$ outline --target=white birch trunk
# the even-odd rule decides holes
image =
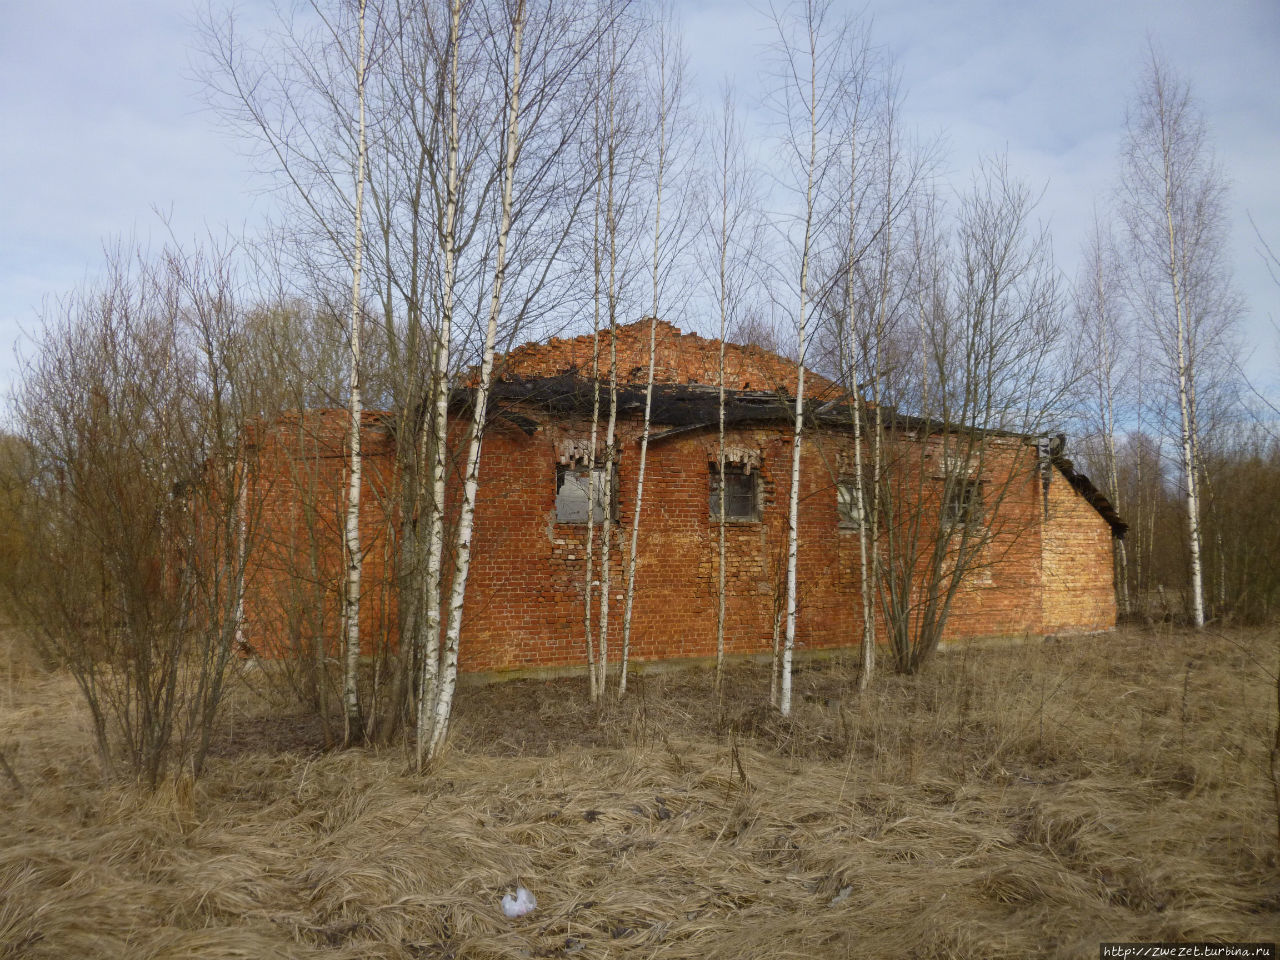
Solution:
[[[797,606],[797,569],[799,534],[798,529],[799,489],[801,474],[801,457],[803,429],[804,365],[805,323],[802,312],[798,330],[799,351],[801,358],[797,365],[797,383],[791,465],[791,484],[789,500],[786,589],[786,629],[782,660],[782,670],[779,709],[782,716],[789,716],[791,710],[792,688],[792,664],[796,634]],[[807,282],[807,256],[802,273],[802,291]],[[801,309],[804,310],[804,293],[801,297]]]
[[[659,315],[659,302],[661,263],[662,200],[670,146],[670,128],[673,109],[678,101],[679,89],[679,53],[675,52],[676,64],[669,62],[673,52],[666,10],[658,15],[664,18],[658,28],[658,91],[659,131],[656,176],[652,270],[652,296],[650,316],[649,351],[644,416],[639,458],[629,554],[626,566],[625,605],[623,619],[623,642],[618,695],[625,696],[629,669],[630,643],[637,563],[638,539],[642,511],[648,447],[651,431],[651,412],[655,370],[656,340],[656,326]]]
[[[623,647],[621,657],[618,691],[620,697],[626,695],[630,649],[631,621],[634,597],[639,531],[650,428],[652,395],[654,382],[656,342],[656,322],[657,281],[655,272],[654,297],[655,313],[650,317],[649,355],[645,405],[629,553],[626,569],[625,600],[623,618]],[[657,230],[655,226],[655,259],[658,245]]]
[[[446,633],[434,712],[433,728],[428,753],[429,761],[438,755],[447,735],[455,690],[465,596],[470,563],[479,471],[487,405],[491,382],[503,283],[505,274],[507,244],[511,226],[514,180],[519,132],[521,61],[525,11],[524,0],[519,0],[515,13],[511,56],[513,69],[508,115],[506,150],[504,160],[501,221],[498,234],[494,279],[479,382],[475,394],[462,501],[458,525],[457,542]]]
[[[1204,627],[1203,583],[1198,479],[1196,467],[1196,442],[1192,407],[1193,375],[1188,354],[1188,320],[1186,316],[1182,276],[1176,249],[1176,236],[1173,218],[1173,188],[1169,154],[1165,153],[1165,209],[1169,247],[1169,275],[1176,316],[1176,370],[1181,427],[1181,456],[1186,488],[1185,503],[1188,523],[1193,624],[1198,629]]]
[[[612,219],[612,165],[602,157],[602,151],[611,156],[613,142],[612,109],[614,86],[613,62],[611,57],[608,73],[605,125],[602,133],[600,126],[600,105],[597,98],[595,111],[596,183],[592,254],[593,258],[592,409],[592,416],[587,467],[589,472],[584,594],[584,621],[590,701],[596,703],[603,692],[596,653],[597,637],[593,631],[592,614],[594,598],[603,581],[594,577],[594,559],[597,446],[599,437],[600,405],[599,339],[602,297],[608,295],[612,303],[612,293],[603,289],[601,243],[601,213],[603,208],[605,235],[610,235]],[[607,180],[610,190],[607,198],[601,196]],[[602,589],[599,593],[602,611],[605,603],[605,594]],[[613,37],[611,33],[610,40],[612,52]]]
[[[599,699],[600,691],[596,669],[595,642],[592,625],[592,610],[594,590],[596,585],[594,577],[594,530],[596,445],[598,441],[600,404],[599,356],[600,284],[599,233],[599,192],[597,188],[597,224],[593,247],[595,285],[592,344],[592,388],[593,394],[592,417],[588,451],[588,492],[587,531],[585,551],[584,618],[590,700],[594,703]]]
[[[416,731],[416,762],[419,770],[425,762],[434,724],[440,662],[441,594],[445,528],[444,523],[447,471],[450,346],[456,270],[456,245],[459,169],[458,94],[461,0],[453,0],[450,7],[449,64],[447,156],[445,219],[441,241],[444,245],[444,274],[442,280],[442,304],[439,335],[436,339],[430,396],[435,404],[430,426],[432,431],[428,479],[426,572],[422,604],[426,635],[420,666]]]
[[[725,338],[727,334],[726,270],[727,250],[727,193],[722,198],[722,227],[719,271],[720,275],[720,314],[718,364],[718,425],[717,458],[720,493],[718,500],[718,536],[717,635],[714,689],[719,694],[722,688],[725,650],[726,606],[726,525],[725,468]]]
[[[1181,445],[1182,467],[1185,475],[1186,491],[1185,501],[1189,535],[1192,617],[1194,626],[1201,629],[1204,625],[1203,580],[1198,480],[1194,452],[1195,443],[1192,431],[1187,393],[1187,372],[1182,366],[1184,354],[1180,326],[1179,337],[1179,402],[1182,425]]]
[[[593,599],[596,583],[594,576],[595,486],[596,450],[599,432],[600,398],[599,357],[599,340],[601,288],[600,225],[602,166],[597,152],[597,177],[595,213],[593,236],[593,303],[592,363],[591,374],[593,401],[587,465],[588,471],[588,498],[584,585],[584,635],[586,643],[589,693],[590,702],[597,703],[601,692],[597,673],[595,651],[596,638],[593,633],[592,614]]]
[[[659,309],[660,253],[662,200],[668,143],[667,47],[664,39],[660,48],[659,136],[657,165],[652,270],[652,300],[650,316],[649,349],[644,413],[629,552],[626,569],[625,601],[623,619],[623,648],[621,658],[619,684],[619,696],[625,696],[629,666],[631,623],[635,585],[639,533],[651,422],[651,411],[656,359],[656,327]]]
[[[789,499],[786,588],[786,630],[782,658],[779,709],[782,716],[790,716],[792,696],[792,664],[796,633],[797,600],[798,518],[803,426],[804,374],[806,320],[810,247],[814,216],[814,177],[817,165],[817,75],[816,52],[812,48],[814,37],[812,24],[810,24],[809,132],[810,136],[808,167],[806,178],[806,209],[800,273],[799,306],[797,317],[797,390],[795,399],[791,467],[791,483]]]
[[[871,573],[868,554],[868,517],[864,493],[863,431],[863,404],[858,384],[857,341],[855,322],[854,289],[856,252],[857,193],[857,121],[850,133],[849,229],[846,253],[845,312],[849,351],[848,374],[851,380],[853,400],[854,463],[855,467],[854,492],[858,526],[860,587],[863,622],[862,651],[862,668],[859,678],[859,689],[865,691],[871,682],[875,660],[875,639]],[[881,305],[883,302],[885,277],[882,272]]]
[[[870,683],[875,662],[874,641],[874,616],[872,606],[872,589],[869,559],[868,517],[863,489],[864,467],[862,450],[863,444],[863,408],[859,387],[856,383],[856,367],[853,387],[854,401],[854,420],[855,500],[858,520],[860,584],[863,620],[862,655],[862,668],[859,680],[859,690],[866,690]]]
[[[609,625],[611,601],[611,555],[613,524],[613,477],[616,458],[617,391],[617,242],[618,228],[615,203],[616,148],[614,66],[612,59],[606,110],[607,161],[606,232],[609,245],[609,276],[607,296],[610,332],[610,403],[605,442],[605,457],[603,483],[605,504],[601,535],[601,559],[599,637],[597,672],[599,693],[603,695],[607,691]]]
[[[878,335],[876,349],[876,370],[873,378],[872,397],[875,419],[872,443],[872,478],[871,485],[872,497],[868,522],[870,534],[872,588],[869,602],[871,606],[870,615],[874,640],[875,601],[879,597],[883,582],[881,568],[879,522],[882,503],[881,486],[883,458],[883,437],[884,433],[883,412],[880,400],[880,385],[883,377],[881,346]],[[872,673],[866,670],[864,665],[864,674],[869,685]],[[871,655],[874,670],[874,645]]]
[[[362,564],[359,524],[362,474],[361,441],[362,402],[360,373],[361,352],[360,291],[363,249],[363,226],[362,222],[366,151],[365,110],[365,0],[360,0],[357,75],[358,123],[358,156],[354,221],[354,255],[352,284],[349,452],[349,481],[345,522],[344,552],[346,561],[346,578],[343,609],[345,641],[344,698],[344,743],[349,747],[362,732],[362,724],[358,682],[360,647],[359,617]]]
[[[1134,263],[1134,279],[1144,286],[1144,300],[1168,364],[1170,394],[1175,394],[1179,415],[1177,446],[1183,476],[1189,559],[1189,616],[1198,630],[1205,623],[1204,548],[1197,397],[1200,376],[1211,376],[1220,368],[1200,369],[1201,362],[1219,351],[1204,346],[1227,347],[1237,316],[1229,269],[1223,258],[1226,233],[1225,180],[1205,141],[1207,128],[1189,90],[1153,51],[1135,109],[1130,111],[1122,184]]]
[[[605,460],[603,473],[604,505],[601,539],[601,556],[598,670],[598,687],[602,696],[607,688],[608,662],[608,645],[612,582],[611,577],[611,553],[613,526],[613,477],[616,452],[617,387],[616,326],[613,265],[611,263],[610,290],[610,403],[605,442]]]

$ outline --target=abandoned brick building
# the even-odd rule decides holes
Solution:
[[[462,636],[461,670],[472,672],[568,667],[586,663],[583,614],[587,520],[601,521],[606,507],[598,495],[604,429],[593,457],[590,446],[592,337],[523,345],[500,359],[486,431]],[[955,597],[944,638],[1005,637],[1108,630],[1116,624],[1112,550],[1125,526],[1107,500],[1055,450],[1039,453],[1030,437],[992,436],[995,450],[934,524],[982,510],[997,512],[1004,526],[984,548],[985,558]],[[710,657],[716,649],[719,496],[718,441],[720,343],[657,323],[655,396],[641,519],[631,649],[635,661]],[[259,445],[255,496],[266,532],[250,560],[243,637],[260,651],[324,642],[338,636],[340,519],[343,501],[346,412],[332,409],[284,417]],[[776,599],[784,576],[796,365],[759,348],[725,344],[726,647],[731,654],[759,654],[771,647]],[[853,434],[835,383],[806,372],[815,423],[803,443],[799,522],[797,646],[802,652],[856,645],[861,631],[859,540],[850,492]],[[394,635],[394,511],[387,493],[394,469],[392,418],[368,412],[364,419],[365,482],[361,522],[364,567],[362,635]],[[648,360],[649,322],[620,327],[617,343],[619,406],[614,518],[630,536]],[[615,535],[611,569],[611,649],[621,644],[622,552]],[[981,486],[995,480],[1006,491],[997,506],[981,503]],[[601,350],[603,408],[607,416],[608,349]],[[928,489],[931,452],[923,452],[923,489]]]

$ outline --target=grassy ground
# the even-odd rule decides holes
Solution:
[[[1276,631],[1226,634],[1138,633],[948,653],[920,678],[880,677],[869,696],[857,697],[848,665],[835,661],[799,671],[795,717],[781,722],[763,706],[768,673],[751,665],[733,669],[722,705],[710,695],[704,673],[643,677],[628,701],[601,714],[586,706],[579,681],[524,682],[461,692],[451,753],[431,777],[413,777],[403,751],[320,753],[312,741],[314,725],[265,716],[248,689],[240,689],[216,758],[201,783],[168,785],[155,796],[98,780],[87,728],[68,677],[43,673],[11,651],[0,657],[0,745],[29,791],[25,798],[0,778],[0,957],[940,957],[1097,957],[1099,940],[1280,939],[1276,813],[1266,766],[1276,719],[1274,675],[1280,644]],[[517,882],[538,895],[538,910],[516,922],[503,918],[498,899]]]

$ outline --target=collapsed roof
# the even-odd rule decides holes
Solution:
[[[505,421],[532,435],[539,423],[528,415],[531,406],[559,418],[590,418],[598,400],[607,406],[611,351],[617,360],[617,415],[623,419],[641,419],[645,409],[651,332],[656,346],[650,420],[661,428],[649,438],[652,445],[692,431],[717,427],[720,421],[721,368],[724,382],[724,422],[727,427],[791,421],[795,414],[795,393],[798,381],[796,362],[754,345],[739,345],[685,333],[667,321],[645,319],[616,328],[611,346],[608,332],[527,343],[495,359],[488,418]],[[852,429],[855,407],[852,395],[837,383],[806,368],[804,416],[809,423],[839,430]],[[1058,435],[1047,444],[1047,459],[1111,527],[1114,536],[1122,539],[1128,527],[1105,495],[1063,455],[1064,438]],[[898,433],[922,435],[967,432],[970,428],[936,419],[926,419],[884,407],[882,422]],[[454,401],[461,408],[469,407],[474,392],[475,370],[464,387],[455,390]],[[980,434],[1036,442],[1044,438],[990,427]],[[862,403],[864,429],[869,404]]]

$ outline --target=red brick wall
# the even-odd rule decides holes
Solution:
[[[556,463],[561,441],[588,435],[589,422],[544,423],[531,435],[513,427],[496,427],[486,436],[461,652],[462,670],[480,671],[579,664],[585,660],[583,615],[586,526],[555,522]],[[954,600],[946,637],[1011,636],[1077,629],[1102,629],[1114,625],[1109,527],[1055,471],[1049,523],[1042,526],[1039,480],[1023,456],[1007,451],[988,456],[984,469],[989,490],[1005,489],[1002,502],[994,505],[996,532]],[[275,472],[259,481],[267,537],[251,566],[247,636],[263,653],[339,634],[341,504],[344,473],[340,412],[322,414],[317,424],[283,423],[281,436],[261,450]],[[708,505],[710,470],[716,451],[714,431],[694,431],[650,447],[641,530],[631,653],[636,660],[713,656],[716,642],[717,529]],[[825,431],[806,443],[802,460],[797,639],[800,650],[854,646],[861,636],[857,531],[838,528],[835,485],[841,459],[852,451],[849,436]],[[785,423],[774,427],[732,431],[727,442],[760,452],[761,522],[727,524],[727,649],[732,653],[759,653],[770,648],[775,593],[784,583],[790,440]],[[390,444],[369,423],[362,533],[366,554],[362,627],[369,643],[380,642],[395,632],[385,486],[391,463]],[[620,428],[620,505],[612,552],[610,655],[616,661],[622,644],[623,554],[629,548],[640,425],[628,422]],[[601,532],[598,527],[594,543],[598,578]]]
[[[1043,608],[1042,633],[1049,634],[1076,631],[1108,630],[1116,625],[1117,610],[1114,583],[1114,543],[1109,525],[1066,480],[1060,471],[1054,469],[1049,490],[1049,513],[1045,524],[1043,562]]]
[[[585,657],[583,614],[586,526],[555,522],[556,450],[560,440],[589,434],[589,423],[549,424],[530,437],[514,429],[487,437],[465,624],[464,669],[482,670],[581,663]],[[631,651],[637,660],[714,655],[715,650],[718,531],[709,514],[710,463],[715,459],[714,435],[692,433],[650,447],[646,476]],[[783,430],[735,431],[730,441],[760,451],[761,522],[727,524],[727,647],[736,654],[767,650],[772,632],[773,595],[783,570],[791,443]],[[809,647],[835,647],[853,642],[856,536],[837,531],[834,482],[811,451],[803,464],[801,538],[798,562],[800,589],[799,639]],[[621,431],[620,504],[611,557],[610,658],[616,658],[622,643],[623,553],[629,548],[638,454],[637,425],[628,423]],[[598,572],[601,532],[597,527],[594,552]]]
[[[246,524],[252,548],[247,565],[244,637],[256,651],[268,655],[309,653],[318,639],[331,655],[339,649],[341,605],[344,571],[342,563],[344,512],[348,479],[346,442],[349,418],[345,410],[319,410],[283,416],[268,429],[259,431],[249,450],[250,475]],[[390,558],[394,513],[388,500],[394,457],[384,415],[369,411],[362,419],[363,470],[360,533],[364,564],[362,574],[361,630],[364,653],[370,653],[393,636],[395,603]]]
[[[555,522],[556,467],[565,442],[589,437],[590,422],[553,419],[531,407],[520,412],[539,425],[530,433],[498,418],[486,432],[461,650],[461,668],[470,672],[584,663],[585,526]],[[1046,520],[1033,450],[1023,442],[994,442],[980,468],[995,532],[953,601],[946,638],[1008,636],[1109,628],[1115,619],[1109,527],[1056,470]],[[334,410],[284,417],[260,438],[253,497],[262,533],[249,570],[246,637],[263,653],[313,647],[317,639],[336,650],[341,579],[341,518],[346,476],[346,413]],[[705,429],[677,434],[650,446],[642,516],[631,654],[639,661],[715,655],[718,536],[708,503],[710,468],[716,457],[715,430]],[[810,434],[802,450],[797,640],[801,650],[855,645],[861,632],[858,531],[838,527],[836,482],[851,460],[852,440],[846,432],[827,429]],[[782,420],[729,432],[727,443],[758,452],[761,520],[727,525],[727,647],[730,653],[761,653],[770,647],[775,596],[784,588],[791,424]],[[360,526],[365,557],[362,615],[366,652],[395,638],[393,451],[384,415],[369,413],[364,419],[365,478]],[[622,644],[623,555],[629,547],[641,424],[630,419],[619,424],[619,518],[613,532],[609,655],[616,663]],[[715,383],[719,344],[659,323],[659,376],[668,383]],[[919,534],[927,540],[937,527],[941,451],[904,438],[892,468],[908,496],[915,496],[934,523]],[[590,336],[521,347],[507,356],[504,375],[534,377],[590,368]],[[758,390],[794,390],[794,365],[761,349],[726,347],[730,386]],[[622,380],[644,380],[649,324],[644,321],[620,329],[618,365]],[[597,527],[595,553],[598,572],[601,532]],[[819,390],[832,385],[815,377]]]
[[[964,543],[965,563],[947,613],[944,640],[972,637],[1013,637],[1040,632],[1041,521],[1033,500],[1034,451],[1020,440],[993,440],[985,451],[972,457],[964,479],[980,486],[981,496],[976,520]],[[922,448],[917,439],[890,436],[885,446],[886,504],[881,526],[880,547],[882,564],[899,570],[913,565],[912,598],[917,626],[924,607],[924,588],[935,583],[931,570],[934,551],[940,539],[944,539],[943,576],[936,582],[940,598],[946,595],[962,539],[958,530],[945,540],[940,527],[946,474],[944,444],[935,436]],[[955,456],[955,438],[947,440]]]

